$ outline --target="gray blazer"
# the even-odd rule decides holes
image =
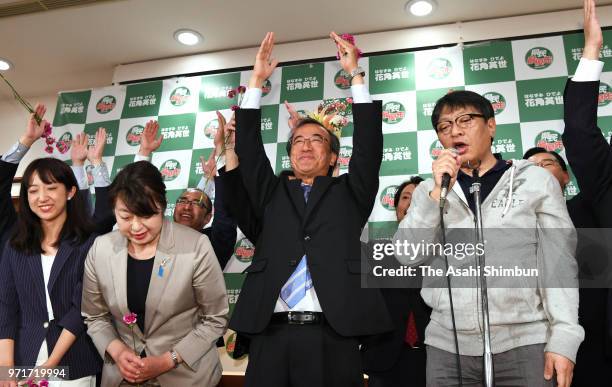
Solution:
[[[172,349],[176,350],[184,360],[179,367],[159,376],[157,380],[161,386],[215,386],[219,382],[222,370],[215,344],[218,338],[226,331],[229,308],[224,278],[211,245],[207,237],[187,227],[165,220],[163,224],[146,301],[145,332],[141,332],[138,326],[134,327],[137,354],[144,350],[151,356],[159,355]],[[132,331],[122,321],[122,317],[129,312],[127,304],[127,239],[117,231],[96,238],[87,256],[83,282],[82,313],[88,328],[88,332],[104,361],[101,387],[116,387],[122,383],[122,376],[106,349],[113,340],[120,339],[132,349]],[[159,266],[164,265],[163,276],[159,275]]]

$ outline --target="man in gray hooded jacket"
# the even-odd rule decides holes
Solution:
[[[439,204],[443,174],[450,174],[450,187],[444,208],[444,220],[447,231],[474,228],[475,204],[470,190],[473,180],[473,168],[478,167],[481,183],[482,220],[484,229],[486,265],[509,267],[519,265],[536,268],[537,278],[513,278],[505,282],[493,275],[487,277],[491,341],[495,372],[494,377],[498,385],[553,386],[553,376],[559,386],[569,387],[577,350],[585,334],[578,322],[578,296],[577,265],[574,257],[576,236],[559,184],[550,173],[525,160],[506,161],[493,154],[490,146],[496,127],[493,108],[488,100],[472,91],[454,91],[441,98],[433,109],[432,122],[444,149],[432,165],[433,177],[420,184],[414,192],[411,205],[395,236],[396,256],[401,263],[412,266],[427,265],[442,255],[423,248],[419,254],[411,254],[405,249],[406,243],[424,245],[440,242],[440,216]],[[425,277],[421,294],[432,310],[431,321],[426,330],[425,341],[427,348],[427,386],[457,385],[458,378],[449,294],[444,274],[441,278]],[[460,278],[455,274],[450,281],[461,286],[451,286],[463,382],[470,385],[483,383],[483,337],[480,292],[474,275],[472,287],[468,278]],[[473,232],[463,233],[472,239],[463,242],[475,242]],[[456,253],[448,257],[456,262],[462,258]]]

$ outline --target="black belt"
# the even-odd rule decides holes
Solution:
[[[307,324],[320,324],[324,322],[324,317],[323,313],[319,312],[291,312],[287,312],[273,313],[271,320],[271,323],[281,323],[302,325]]]

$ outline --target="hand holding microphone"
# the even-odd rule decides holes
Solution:
[[[440,200],[440,205],[443,206],[448,192],[452,187],[455,184],[458,172],[461,165],[461,158],[456,149],[452,148],[442,150],[442,151],[437,159],[433,162],[432,167],[433,177],[435,182],[435,186],[430,195],[433,199]]]

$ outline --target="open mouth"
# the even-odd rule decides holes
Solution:
[[[184,213],[179,216],[180,219],[189,220],[193,219],[193,216],[192,215],[187,213]]]
[[[468,145],[462,142],[455,142],[453,145],[453,147],[457,150],[459,155],[462,155],[466,153],[468,149]]]

